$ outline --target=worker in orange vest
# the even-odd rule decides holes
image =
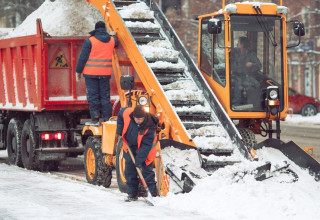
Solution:
[[[152,163],[156,156],[157,151],[155,146],[157,141],[156,131],[159,121],[153,114],[145,112],[143,106],[138,105],[134,108],[121,108],[117,120],[116,140],[121,135],[124,143],[125,173],[128,197],[125,201],[134,201],[138,199],[138,189],[139,181],[137,175],[136,167],[140,168],[144,179],[152,196],[156,196],[158,195],[153,167]],[[126,146],[127,144],[129,146],[135,158],[135,165],[133,162]]]
[[[110,81],[112,69],[112,56],[114,48],[118,45],[117,39],[115,35],[115,32],[107,33],[105,24],[102,20],[95,24],[95,29],[89,33],[92,36],[85,40],[78,61],[76,69],[76,79],[79,83],[81,78],[81,73],[83,73],[85,78],[87,98],[90,108],[91,122],[87,122],[86,125],[99,125],[100,109],[102,114],[103,120],[106,121],[112,116],[112,105],[110,101]]]

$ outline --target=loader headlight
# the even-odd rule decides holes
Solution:
[[[278,91],[274,89],[272,89],[269,94],[270,98],[273,100],[278,99]]]
[[[271,113],[272,115],[276,115],[279,111],[280,102],[279,97],[279,90],[278,86],[268,86],[267,89],[266,106],[267,104],[267,112]]]
[[[279,98],[279,88],[276,86],[268,86],[267,89],[267,100],[278,100]]]
[[[145,96],[140,96],[138,100],[138,103],[143,106],[148,104],[148,98]]]

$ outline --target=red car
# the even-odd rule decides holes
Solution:
[[[320,103],[318,99],[308,96],[306,96],[302,94],[300,94],[293,89],[291,88],[288,89],[288,94],[289,108],[292,108],[294,113],[301,113],[301,115],[306,116],[312,116],[317,114],[320,109]]]

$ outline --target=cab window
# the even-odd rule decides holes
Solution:
[[[217,82],[223,86],[227,85],[226,84],[225,69],[225,54],[224,37],[224,25],[222,25],[222,31],[220,34],[216,34],[212,35],[213,34],[208,33],[208,21],[212,18],[210,17],[202,19],[201,25],[201,37],[200,60],[200,66],[201,70],[211,77]],[[223,16],[217,16],[216,19],[223,20]]]

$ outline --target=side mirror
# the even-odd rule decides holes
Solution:
[[[292,23],[293,25],[293,31],[295,35],[299,37],[299,42],[295,45],[291,45],[287,46],[287,48],[291,48],[299,46],[301,42],[301,37],[305,35],[305,33],[304,24],[302,22],[296,21],[290,21],[287,23]]]
[[[298,21],[294,21],[293,24],[293,30],[295,35],[300,36],[304,36],[305,34],[304,24]]]
[[[221,20],[213,18],[209,20],[208,23],[208,33],[213,34],[220,34],[222,31],[222,24]]]
[[[121,75],[120,81],[121,89],[126,90],[131,90],[133,89],[135,85],[134,81],[134,77],[131,75],[123,75],[122,77]]]

